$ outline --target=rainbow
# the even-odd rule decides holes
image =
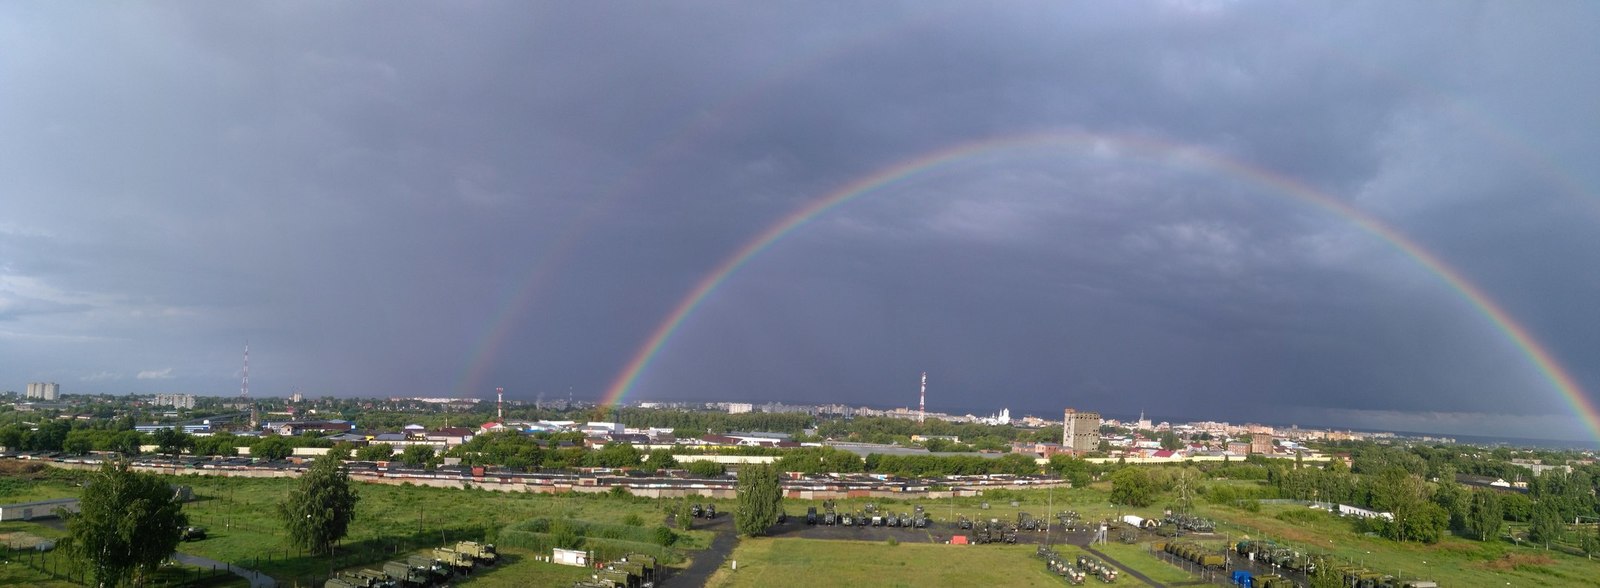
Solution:
[[[1295,180],[1201,148],[1141,137],[1106,135],[1072,131],[1003,136],[940,149],[897,163],[855,180],[799,208],[766,228],[708,272],[659,324],[608,387],[601,401],[606,407],[619,404],[681,324],[715,290],[746,263],[799,226],[841,204],[944,165],[992,151],[1026,147],[1054,146],[1081,149],[1107,149],[1144,154],[1165,160],[1179,160],[1209,170],[1245,179],[1335,214],[1395,247],[1444,281],[1509,339],[1562,395],[1595,438],[1600,440],[1600,412],[1574,379],[1539,341],[1488,295],[1439,258],[1387,224],[1339,200]]]

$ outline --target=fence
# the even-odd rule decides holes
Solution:
[[[5,556],[8,561],[18,563],[41,572],[54,580],[86,586],[92,585],[89,570],[63,551],[57,550],[42,551],[35,548],[20,548],[5,546]],[[177,588],[202,588],[232,582],[235,578],[228,570],[220,568],[207,569],[187,566],[164,566],[145,582],[145,586]]]

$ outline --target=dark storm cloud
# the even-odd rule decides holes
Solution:
[[[797,207],[866,174],[938,149],[1021,133],[1066,129],[1190,147],[1292,178],[1396,226],[1498,300],[1586,384],[1600,387],[1600,370],[1584,356],[1595,344],[1595,174],[1598,42],[1578,25],[1594,18],[1591,5],[1283,4],[1172,2],[990,7],[920,2],[894,5],[508,4],[6,5],[0,37],[0,374],[9,389],[40,378],[71,382],[76,391],[232,393],[247,338],[256,393],[447,395],[502,385],[517,395],[597,395],[686,293],[723,259]],[[907,403],[923,369],[951,408],[1053,413],[1063,406],[1235,420],[1292,418],[1308,424],[1410,423],[1583,437],[1558,394],[1511,342],[1437,276],[1353,222],[1262,185],[1173,154],[1134,152],[1042,147],[986,151],[831,210],[749,262],[692,315],[637,384],[636,397]]]

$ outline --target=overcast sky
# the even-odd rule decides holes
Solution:
[[[995,140],[826,211],[750,259],[690,314],[638,379],[627,400],[697,399],[915,405],[919,371],[929,372],[929,410],[1059,414],[1062,407],[1135,415],[1592,440],[1578,415],[1525,351],[1434,270],[1348,216],[1239,170],[1258,169],[1342,202],[1436,256],[1500,306],[1586,388],[1600,392],[1600,38],[1596,3],[915,2],[453,2],[71,3],[32,1],[0,3],[0,391],[55,380],[64,392],[238,394],[244,343],[250,342],[252,396],[480,396],[597,398],[697,283],[761,232],[846,184],[933,153]],[[1075,140],[1004,141],[1039,132]]]

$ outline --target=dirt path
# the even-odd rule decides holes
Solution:
[[[737,538],[732,527],[732,515],[724,514],[710,523],[701,525],[696,528],[716,532],[709,547],[695,554],[689,566],[684,570],[665,577],[659,585],[674,588],[680,587],[704,586],[712,575],[722,566],[737,544]]]

